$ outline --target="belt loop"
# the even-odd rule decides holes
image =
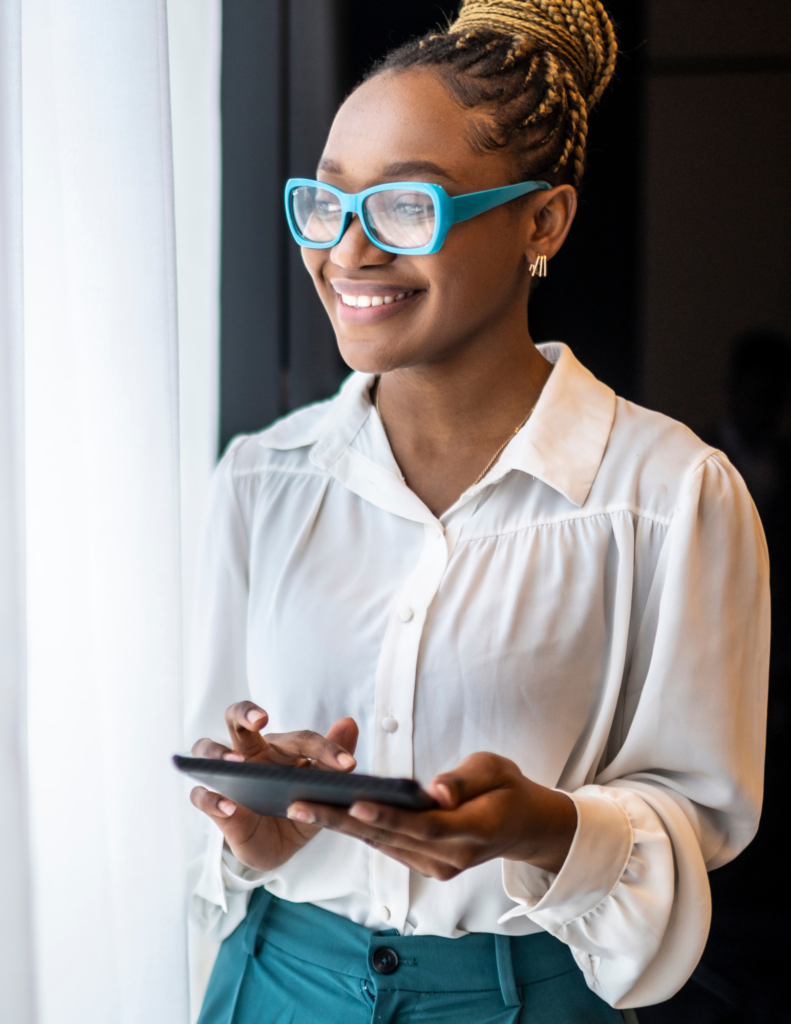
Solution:
[[[256,956],[257,939],[264,918],[274,898],[262,885],[252,894],[248,907],[248,912],[244,924],[243,947],[245,953],[249,956]]]
[[[497,967],[502,995],[506,1007],[520,1007],[521,1003],[516,987],[513,970],[511,952],[511,941],[508,935],[494,934]]]

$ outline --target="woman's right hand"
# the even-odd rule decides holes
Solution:
[[[267,712],[251,702],[245,701],[230,706],[225,715],[232,746],[228,747],[208,739],[199,739],[192,748],[192,754],[197,757],[296,766],[310,765],[316,769],[343,772],[350,772],[357,765],[353,756],[358,736],[358,727],[352,718],[342,718],[335,722],[325,736],[307,730],[282,734],[260,735],[260,731],[268,722]],[[302,824],[286,819],[261,816],[202,786],[191,791],[191,802],[212,820],[224,834],[226,843],[238,860],[252,869],[268,872],[286,862],[320,830],[319,826]]]

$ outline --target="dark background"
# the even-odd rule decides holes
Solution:
[[[784,843],[789,727],[789,541],[788,363],[763,359],[768,344],[781,345],[791,332],[791,1],[782,0],[609,0],[606,5],[617,24],[622,51],[615,80],[591,117],[587,172],[571,237],[531,301],[530,326],[535,341],[560,339],[620,394],[679,418],[730,455],[750,484],[765,523],[773,565],[774,636],[765,812],[757,840],[732,865],[711,874],[715,913],[709,946],[691,982],[667,1004],[639,1011],[642,1024],[756,1024],[791,1021],[791,999],[785,993],[789,891]],[[288,176],[313,176],[334,110],[372,62],[398,43],[446,22],[457,4],[413,0],[224,0],[222,98],[223,148],[221,342],[221,447],[239,432],[257,430],[286,411],[333,394],[348,371],[338,356],[332,332],[289,234],[282,211],[282,186]],[[734,338],[761,329],[778,335],[775,344],[757,336],[742,342],[735,359]]]
[[[337,354],[332,332],[287,230],[282,211],[281,186],[287,176],[313,176],[335,108],[375,60],[403,41],[446,22],[457,4],[399,0],[268,0],[226,0],[223,13],[223,221],[222,254],[221,447],[240,431],[255,430],[290,409],[332,394],[348,371]],[[646,32],[643,6],[630,0],[613,0],[609,9],[618,22],[623,51],[616,88],[611,88],[599,105],[590,139],[588,170],[573,234],[531,302],[531,328],[537,340],[564,339],[591,369],[627,397],[639,396],[640,280],[643,268],[638,257],[642,219],[642,113],[645,103]]]

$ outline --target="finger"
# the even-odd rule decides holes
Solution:
[[[207,738],[204,738],[197,741],[192,748],[192,754],[196,757],[215,759],[237,760],[238,759],[243,760],[242,756],[236,754],[228,747],[224,745]]]
[[[220,829],[232,845],[240,845],[246,842],[255,831],[260,817],[252,812],[217,793],[208,790],[203,787],[196,787],[191,792],[190,799],[194,806],[207,815]]]
[[[190,799],[194,806],[210,817],[220,819],[224,821],[233,815],[238,809],[237,805],[232,801],[218,793],[208,790],[204,787],[194,787],[190,794]]]
[[[453,815],[443,811],[412,812],[386,805],[372,803],[365,801],[358,801],[349,808],[349,816],[357,821],[377,828],[391,834],[394,842],[398,841],[395,837],[411,838],[422,843],[456,837],[456,830],[453,824]]]
[[[267,745],[265,740],[260,736],[260,730],[268,723],[268,714],[257,705],[250,701],[242,701],[230,706],[225,713],[225,719],[231,739],[233,749],[247,757],[252,756],[265,750]]]
[[[339,808],[295,802],[288,810],[289,819],[324,827],[359,840],[426,876],[446,880],[452,878],[477,861],[477,851],[471,843],[435,843],[418,841],[403,835],[395,835],[384,830],[366,825],[352,818]]]
[[[208,790],[203,787],[196,787],[190,794],[191,802],[214,822],[223,834],[232,851],[238,856],[242,856],[245,846],[254,839],[255,856],[261,854],[261,842],[255,833],[262,828],[269,828],[267,847],[277,859],[277,844],[287,838],[279,827],[273,831],[271,827],[273,820],[256,814],[217,793]],[[280,823],[292,830],[291,843],[296,843],[297,849],[320,831],[320,827],[292,822]]]
[[[423,843],[438,843],[458,841],[490,842],[501,820],[514,812],[511,805],[512,789],[502,788],[495,790],[490,790],[465,802],[455,809],[423,812],[412,812],[384,805],[362,802],[358,802],[349,808],[349,817],[389,833],[394,844],[408,846],[407,838]]]
[[[329,740],[336,743],[346,751],[354,756],[359,735],[359,729],[355,720],[349,717],[345,717],[336,721],[327,732],[326,737]]]
[[[410,860],[416,869],[429,876],[444,879],[452,878],[457,874],[496,855],[489,844],[482,842],[477,835],[454,835],[448,838],[436,840],[415,838],[400,832],[392,832],[370,826],[362,826],[349,816],[349,821],[356,824],[341,824],[336,830],[360,839],[392,856],[396,855]]]
[[[308,824],[313,824],[379,844],[393,846],[405,851],[421,852],[441,858],[443,853],[441,844],[433,841],[429,835],[410,835],[403,831],[392,831],[379,822],[375,824],[364,822],[350,815],[345,809],[328,805],[299,801],[291,805],[287,811],[288,817],[292,820]]]
[[[476,753],[469,756],[454,770],[435,777],[426,787],[426,791],[445,809],[455,809],[463,803],[496,789],[511,785],[522,775],[516,764],[508,759],[491,753]]]
[[[452,865],[419,852],[409,851],[383,843],[356,836],[352,836],[368,846],[426,877],[432,877],[441,880],[449,880],[460,873],[458,869]]]
[[[419,853],[408,851],[384,844],[380,845],[366,842],[362,840],[382,853],[425,877],[445,881],[453,879],[461,873],[461,869],[450,863]]]
[[[317,763],[317,766],[334,771],[349,771],[356,766],[356,759],[337,742],[318,733],[306,730],[284,734],[267,734],[264,738],[270,747],[267,754],[275,763],[292,764],[296,759],[306,758]]]

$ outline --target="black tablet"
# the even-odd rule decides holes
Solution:
[[[286,817],[287,808],[297,800],[349,808],[358,799],[418,811],[436,808],[437,804],[414,780],[339,773],[305,768],[199,758],[176,755],[172,759],[178,769],[238,804],[262,815]]]

